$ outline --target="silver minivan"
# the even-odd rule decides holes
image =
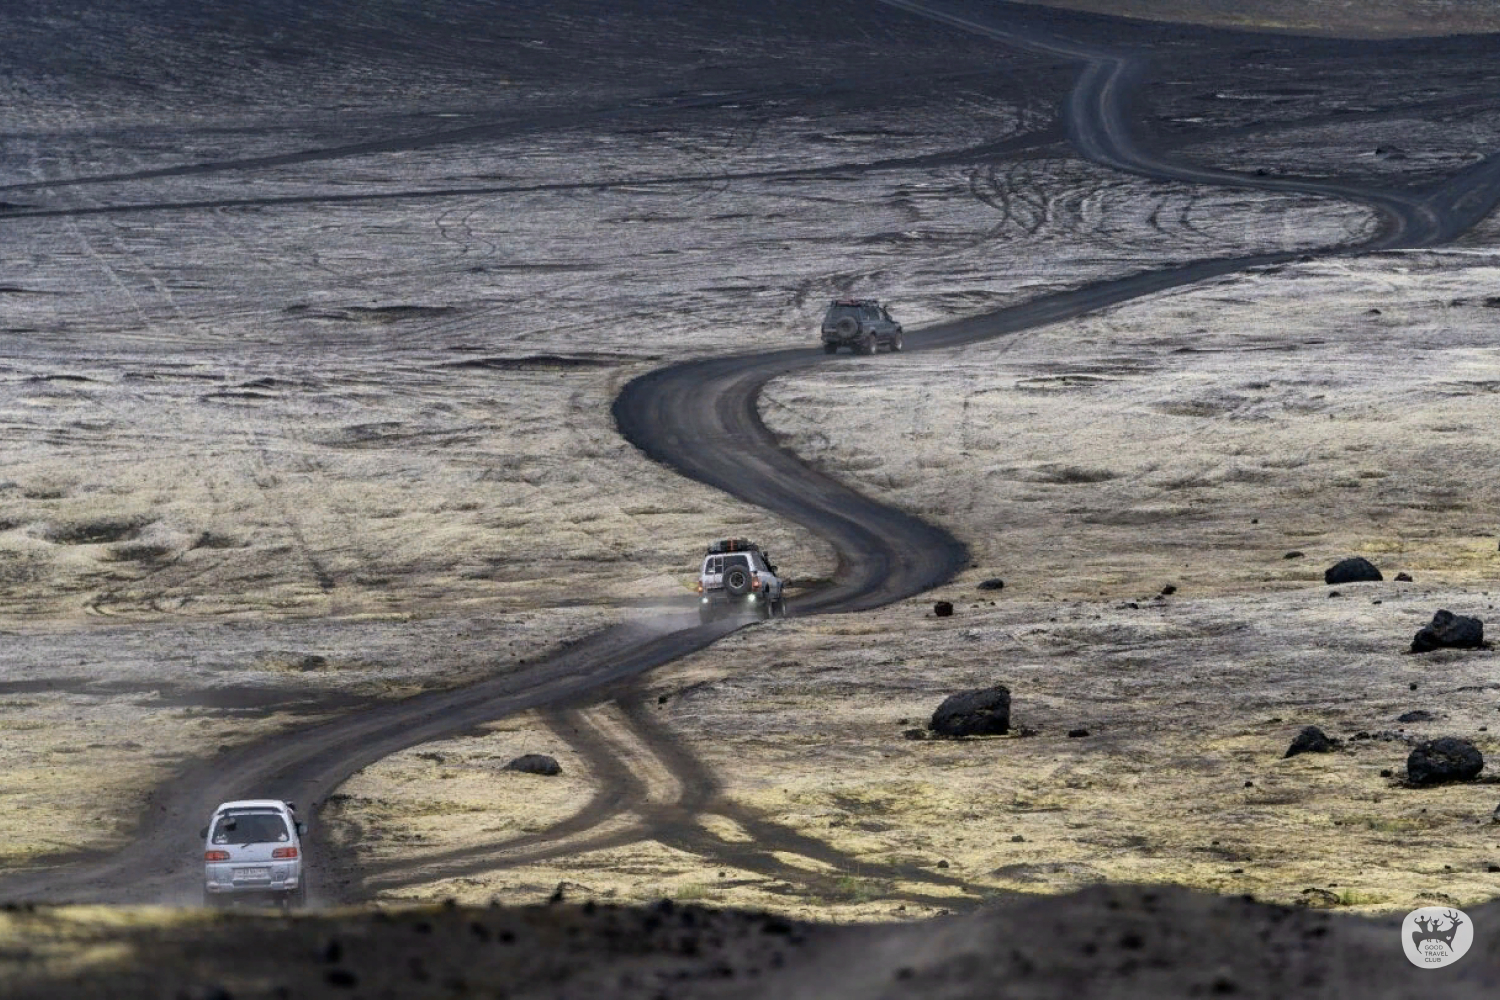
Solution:
[[[305,824],[298,820],[292,803],[270,799],[227,801],[216,808],[207,827],[200,834],[204,839],[204,904],[211,907],[240,901],[267,902],[289,908],[303,905],[306,895],[301,837],[306,831]]]

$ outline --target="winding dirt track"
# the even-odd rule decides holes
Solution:
[[[573,703],[708,645],[741,626],[730,621],[700,627],[688,614],[667,634],[623,626],[602,631],[535,664],[462,689],[416,697],[233,751],[195,765],[157,791],[132,843],[120,851],[0,880],[0,895],[12,898],[136,902],[195,898],[198,873],[194,832],[217,801],[249,794],[281,796],[315,807],[350,775],[393,752],[456,734],[522,709]],[[798,522],[829,541],[838,556],[837,584],[797,603],[796,615],[864,610],[919,593],[949,579],[969,561],[964,544],[935,526],[866,498],[811,469],[779,444],[758,417],[757,399],[767,381],[820,364],[839,362],[814,349],[711,359],[667,367],[631,382],[614,403],[620,433],[649,456],[682,473]],[[1347,198],[1370,206],[1383,218],[1377,237],[1362,245],[1327,248],[1323,255],[1425,247],[1448,241],[1487,215],[1500,200],[1500,158],[1492,157],[1442,183],[1418,190],[1387,190],[1330,182],[1249,176],[1167,161],[1137,142],[1127,111],[1130,95],[1145,75],[1148,63],[1142,54],[1101,48],[1006,25],[1003,11],[961,14],[939,3],[882,0],[893,16],[928,18],[1009,45],[1078,61],[1083,67],[1064,109],[1069,139],[1079,152],[1101,165],[1158,179]],[[629,831],[589,835],[606,821],[648,798],[628,771],[612,775],[607,752],[591,742],[606,788],[588,809],[545,836],[493,846],[488,850],[518,852],[531,860],[650,833],[670,839],[690,827],[693,813],[709,806],[716,788],[711,776],[627,700],[623,710],[630,728],[674,775],[682,794]],[[1279,253],[1201,262],[1100,282],[982,316],[908,333],[907,350],[943,350],[1073,318],[1129,299],[1303,254]],[[797,834],[760,825],[753,816],[735,815],[740,826],[779,844],[797,840]],[[314,893],[326,900],[358,897],[366,889],[315,884]],[[678,839],[681,846],[724,856],[734,845]],[[735,861],[753,869],[768,851],[752,842]],[[840,863],[823,845],[808,841],[796,849]],[[497,863],[482,850],[451,865]],[[374,884],[391,884],[392,872],[371,872]],[[322,851],[313,843],[311,871],[320,871]],[[551,837],[585,839],[549,847]]]

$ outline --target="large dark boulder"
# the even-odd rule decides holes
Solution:
[[[993,687],[960,692],[946,698],[932,716],[928,728],[939,736],[958,737],[985,735],[1003,735],[1009,730],[1010,692],[1004,685],[998,685]]]
[[[1408,756],[1407,769],[1409,783],[1420,785],[1430,785],[1453,781],[1466,781],[1475,778],[1483,767],[1483,757],[1479,750],[1468,741],[1451,737],[1445,737],[1419,743]]]
[[[1351,557],[1341,561],[1326,570],[1324,576],[1326,585],[1336,585],[1357,582],[1382,581],[1383,577],[1380,571],[1370,562],[1362,557]]]
[[[1441,648],[1481,648],[1484,644],[1482,621],[1476,618],[1456,615],[1446,610],[1438,610],[1431,622],[1416,633],[1411,646],[1411,652],[1426,652]]]
[[[1334,742],[1319,728],[1315,726],[1307,726],[1299,732],[1290,745],[1284,755],[1284,759],[1308,752],[1324,753],[1332,751],[1335,747]]]
[[[526,754],[512,760],[505,766],[505,770],[549,776],[554,776],[561,773],[561,768],[558,762],[551,756],[540,754]]]

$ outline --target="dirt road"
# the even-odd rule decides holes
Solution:
[[[0,882],[0,893],[10,898],[120,902],[192,898],[198,876],[193,833],[216,801],[252,794],[289,798],[313,810],[352,773],[398,750],[470,729],[514,711],[579,700],[710,644],[740,625],[730,622],[699,627],[686,615],[661,629],[618,627],[595,635],[521,671],[461,689],[412,698],[222,754],[189,769],[156,792],[130,846],[115,854],[12,875]],[[623,437],[652,458],[691,478],[802,524],[831,545],[839,558],[835,583],[792,605],[794,616],[868,609],[930,589],[968,564],[963,543],[918,518],[861,496],[782,449],[756,413],[759,392],[772,378],[838,360],[811,349],[728,356],[667,367],[629,383],[614,403],[614,415]],[[1500,158],[1492,157],[1431,187],[1409,191],[1359,183],[1243,174],[1179,162],[1140,139],[1132,115],[1132,98],[1150,70],[1142,52],[1059,37],[1035,24],[963,5],[886,0],[882,18],[919,19],[1077,64],[1077,82],[1062,107],[1067,135],[1080,154],[1103,166],[1157,179],[1349,199],[1371,206],[1383,220],[1376,237],[1363,245],[1330,247],[1317,253],[1332,255],[1438,245],[1466,231],[1500,202]],[[907,350],[947,349],[1053,323],[1144,295],[1296,256],[1278,253],[1200,261],[1092,284],[983,315],[907,333]],[[658,734],[650,736],[676,781],[686,790],[663,828],[686,830],[709,779]],[[329,902],[356,899],[365,891],[356,879],[349,887],[313,883],[313,896]],[[311,162],[314,153],[244,161],[259,165]],[[608,796],[584,818],[601,822],[612,813]],[[185,211],[234,203],[185,201],[165,207]],[[99,213],[162,209],[155,205],[76,209]],[[381,140],[354,147],[358,152],[380,152],[401,146]],[[183,166],[129,176],[165,176],[202,169]],[[574,822],[558,834],[584,835],[593,824]],[[452,140],[440,133],[409,141],[420,145]],[[325,867],[315,840],[310,869]],[[471,193],[502,194],[509,189],[498,185]],[[541,838],[520,847],[545,849]]]

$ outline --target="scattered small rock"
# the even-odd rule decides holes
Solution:
[[[1497,805],[1492,814],[1492,823],[1500,823],[1500,805]]]
[[[1008,732],[1010,719],[1010,690],[1002,684],[987,688],[970,690],[951,695],[943,701],[934,713],[927,727],[937,735],[949,737],[958,737],[982,735],[1002,735]]]
[[[1003,589],[1005,585],[1003,579],[997,578],[990,578],[983,581],[978,584],[978,589],[989,591]]]
[[[1324,576],[1325,584],[1332,585],[1372,581],[1383,581],[1382,573],[1373,564],[1363,557],[1352,557],[1342,560],[1326,570]]]
[[[1330,590],[1327,595],[1328,598],[1338,598],[1342,596],[1340,591],[1334,590]]]
[[[1483,757],[1479,750],[1468,741],[1452,737],[1443,737],[1418,744],[1410,753],[1407,762],[1407,773],[1409,782],[1415,785],[1431,785],[1454,781],[1465,781],[1473,779],[1483,769]]]
[[[1476,618],[1456,615],[1446,610],[1438,610],[1431,622],[1417,633],[1412,642],[1411,651],[1415,653],[1427,652],[1439,648],[1480,648],[1484,646],[1482,621]]]
[[[1084,728],[1075,728],[1069,730],[1067,734],[1068,738],[1079,738],[1088,737],[1090,734],[1088,729]]]
[[[1305,906],[1326,906],[1330,907],[1339,905],[1340,900],[1337,894],[1325,889],[1314,887],[1303,889],[1304,900],[1299,901]]]
[[[1014,835],[1010,838],[1012,843],[1021,843],[1026,841],[1023,835],[1018,834]]]
[[[947,869],[950,867],[950,863],[945,860],[940,860],[936,863],[936,867],[940,869]]]
[[[1393,770],[1388,768],[1379,770],[1379,776],[1383,778],[1389,778],[1393,777]],[[1497,807],[1497,811],[1500,811],[1500,807]],[[1500,820],[1496,821],[1500,823]]]
[[[506,770],[549,776],[555,776],[561,774],[561,767],[554,757],[542,754],[526,754],[514,759],[504,766]]]
[[[1164,596],[1169,596],[1173,594],[1178,590],[1175,584],[1167,584],[1161,589],[1160,594]]]
[[[919,728],[910,728],[903,731],[903,737],[908,740],[923,740],[927,739],[927,732]]]
[[[1410,574],[1403,571],[1404,572],[1398,572],[1393,579],[1398,582],[1413,582],[1413,578]]]
[[[1284,755],[1283,759],[1310,752],[1322,753],[1331,752],[1335,747],[1335,743],[1319,728],[1315,726],[1309,726],[1302,729],[1293,740]]]
[[[953,615],[953,606],[951,602],[947,601],[938,601],[934,603],[933,612],[936,617],[948,617]]]
[[[1407,723],[1431,721],[1434,717],[1430,711],[1418,709],[1405,712],[1397,717],[1395,721]]]
[[[344,988],[351,988],[357,985],[358,977],[351,971],[344,969],[331,969],[325,975],[325,980],[329,985]]]
[[[1283,558],[1287,560],[1302,558],[1304,557],[1304,553],[1300,551],[1294,550],[1284,554]]]

